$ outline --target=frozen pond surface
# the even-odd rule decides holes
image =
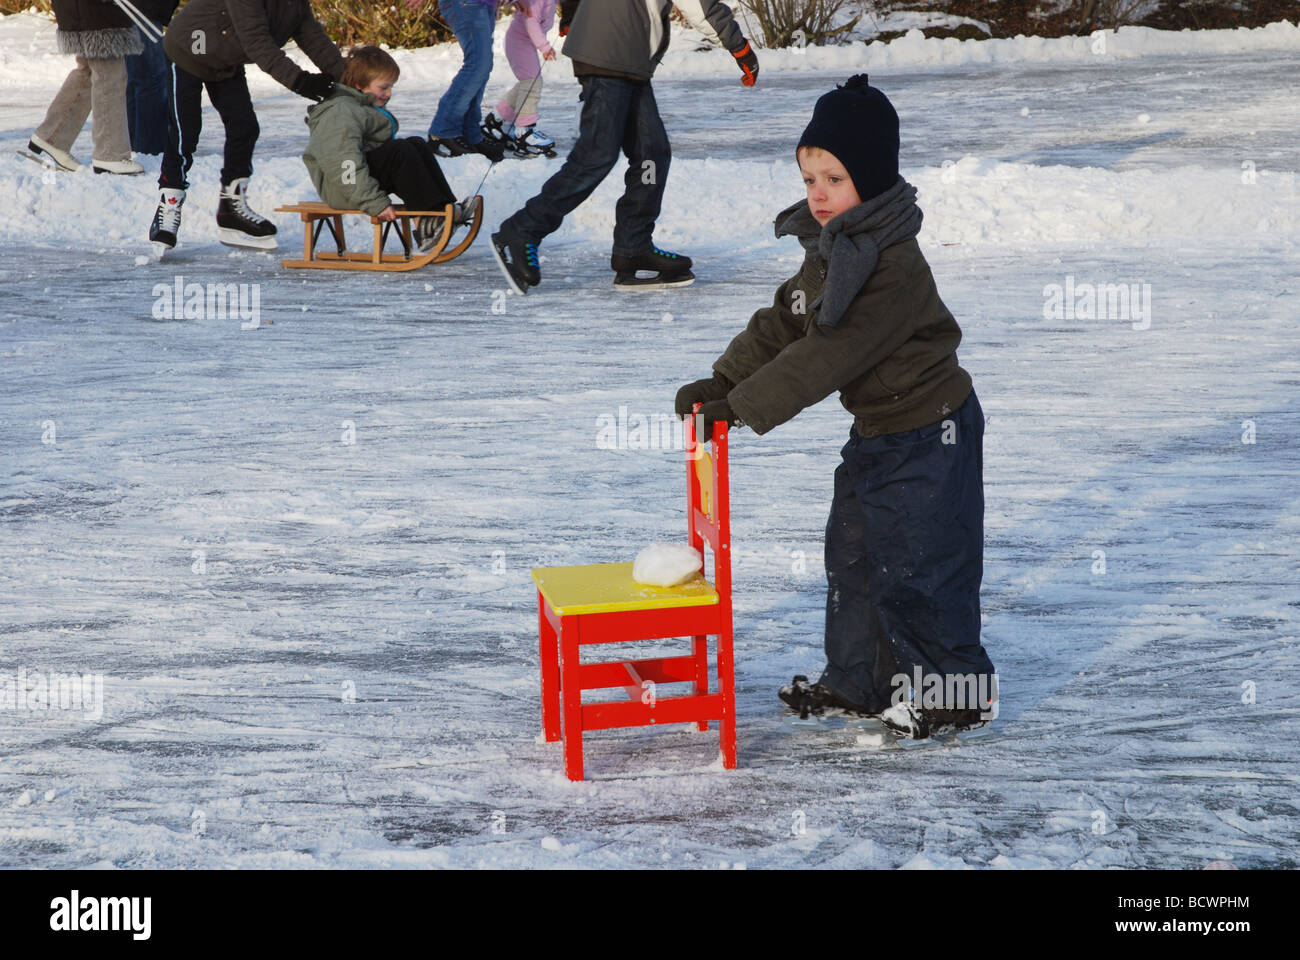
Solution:
[[[598,416],[668,414],[676,387],[698,377],[797,262],[797,247],[749,229],[749,204],[769,215],[799,195],[789,154],[814,98],[842,74],[764,73],[758,91],[665,71],[655,85],[676,149],[663,235],[700,261],[698,284],[683,291],[616,296],[607,263],[612,183],[542,249],[544,282],[529,298],[505,297],[484,237],[458,262],[404,277],[283,271],[274,256],[227,251],[207,234],[207,194],[196,196],[174,261],[137,264],[152,186],[67,178],[50,186],[26,160],[0,160],[0,182],[28,217],[80,197],[83,241],[65,224],[0,240],[0,672],[102,674],[103,712],[0,710],[0,866],[927,866],[1107,867],[1296,866],[1300,651],[1300,381],[1293,77],[1300,58],[1277,56],[1152,57],[1107,68],[1035,65],[880,73],[904,119],[904,173],[935,191],[942,161],[969,156],[1023,166],[1028,202],[1047,204],[1072,167],[1101,184],[1240,182],[1242,160],[1273,170],[1272,230],[1224,217],[1215,232],[1179,237],[1155,224],[1115,242],[1076,240],[1067,214],[1053,243],[992,228],[943,247],[945,201],[927,205],[926,250],[943,296],[966,332],[961,352],[987,414],[985,642],[1001,674],[1002,715],[987,739],[911,750],[864,747],[860,722],[793,725],[774,693],[794,673],[820,670],[824,590],[820,552],[833,471],[850,419],[832,398],[764,438],[737,431],[731,449],[740,769],[719,770],[716,734],[672,728],[589,734],[585,784],[564,779],[559,745],[540,744],[533,566],[623,560],[684,527],[681,451],[597,449]],[[1045,284],[1079,281],[1149,283],[1152,321],[1043,318]],[[242,330],[239,318],[157,319],[155,283],[257,283],[262,328]],[[303,196],[301,100],[272,92],[261,102],[263,183]],[[500,168],[486,183],[491,227],[555,169],[539,162]],[[39,106],[0,93],[0,130],[16,141],[39,119]],[[556,82],[546,127],[562,141],[573,132],[572,83]],[[219,140],[211,130],[196,168],[213,192]],[[468,161],[448,173],[465,190],[483,173]],[[294,223],[281,219],[283,250],[299,242]],[[717,214],[735,201],[743,230]],[[397,111],[415,134],[423,111]],[[997,198],[977,175],[970,190]]]

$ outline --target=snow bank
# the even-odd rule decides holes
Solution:
[[[1040,166],[967,157],[952,164],[903,171],[918,188],[925,217],[921,242],[974,246],[1138,242],[1216,238],[1300,240],[1300,196],[1295,172],[1196,167],[1115,172],[1092,167]],[[0,242],[49,245],[138,254],[148,253],[145,234],[155,203],[156,157],[141,158],[150,172],[138,178],[98,178],[87,168],[74,174],[46,172],[28,159],[0,154],[0,196],[6,198],[7,216],[0,220]],[[663,243],[729,249],[741,235],[750,249],[796,248],[791,240],[776,241],[770,225],[775,212],[801,196],[795,163],[708,159],[675,161],[657,236]],[[282,249],[300,243],[297,217],[271,212],[277,202],[316,198],[305,168],[297,157],[260,160],[250,199],[255,208],[278,223]],[[196,160],[182,231],[182,244],[215,242],[220,157],[209,155]],[[532,196],[563,161],[556,159],[512,166],[510,178],[494,174],[484,186],[487,223],[493,226]],[[569,218],[555,240],[606,245],[613,228],[615,203],[622,190],[621,177],[611,177]],[[485,160],[474,158],[444,164],[453,187],[461,193],[473,189],[486,167]],[[699,182],[745,183],[746,191],[699,193],[692,188]]]

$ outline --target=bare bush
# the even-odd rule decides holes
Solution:
[[[1082,29],[1116,29],[1121,25],[1137,23],[1159,3],[1152,0],[1078,0],[1079,18],[1078,26]]]
[[[861,17],[861,13],[836,26],[836,20],[850,0],[738,0],[739,5],[751,13],[757,22],[766,48],[780,48],[810,44],[824,45],[835,41],[851,31]]]

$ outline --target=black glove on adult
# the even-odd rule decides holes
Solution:
[[[742,50],[733,54],[744,75],[741,83],[746,86],[754,86],[759,72],[759,66],[758,59],[747,41]]]
[[[318,102],[322,101],[332,92],[335,80],[325,74],[302,72],[292,88],[293,92],[308,99]]]
[[[738,417],[726,399],[720,399],[704,403],[699,412],[700,420],[697,424],[697,441],[706,442],[712,439],[714,422],[725,421],[729,428],[736,425],[740,422]]]
[[[678,417],[685,417],[691,415],[695,403],[703,403],[724,399],[733,387],[729,380],[715,372],[712,378],[693,382],[680,388],[675,397],[675,411]]]

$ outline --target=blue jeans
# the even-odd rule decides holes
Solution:
[[[483,141],[481,103],[493,64],[492,40],[496,21],[496,4],[469,0],[440,0],[439,9],[442,18],[452,30],[463,52],[464,58],[462,66],[443,95],[429,129],[429,134],[440,139],[462,137],[472,145]]]
[[[501,225],[502,234],[536,244],[560,227],[564,217],[585,201],[615,166],[621,153],[628,158],[624,192],[617,204],[612,254],[633,257],[651,251],[653,229],[659,215],[672,153],[650,83],[605,76],[582,76],[580,134],[561,169],[543,184],[542,191]]]
[[[127,122],[132,150],[142,154],[162,154],[166,150],[168,131],[168,88],[169,82],[168,63],[161,41],[152,41],[141,32],[144,43],[144,53],[126,57],[126,67],[128,82],[126,97]],[[155,21],[155,25],[162,31],[166,25]]]
[[[875,712],[890,707],[895,674],[950,675],[993,675],[994,667],[982,645],[979,594],[982,577],[983,524],[982,443],[985,419],[973,389],[964,403],[945,420],[917,430],[869,438],[852,431],[835,474],[834,496],[826,532],[825,562],[828,585],[825,644],[828,665],[820,681],[844,699]]]

